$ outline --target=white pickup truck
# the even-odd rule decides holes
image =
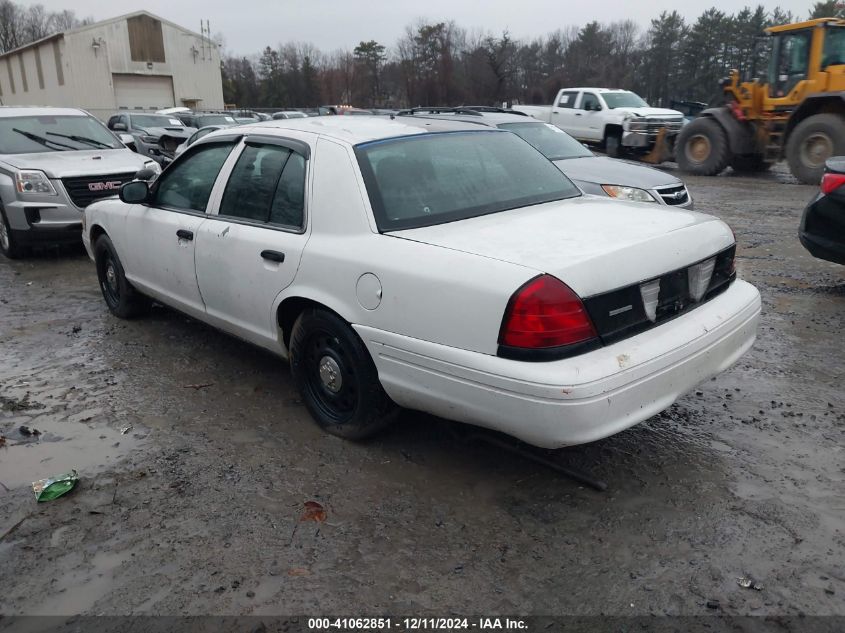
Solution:
[[[609,156],[619,156],[621,148],[647,150],[651,149],[661,128],[666,128],[667,133],[678,133],[684,121],[683,114],[675,110],[651,107],[640,97],[631,91],[600,88],[570,88],[559,90],[553,106],[514,106],[514,110],[520,111],[542,121],[553,124],[583,142],[603,144]]]

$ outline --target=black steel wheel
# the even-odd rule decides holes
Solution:
[[[110,311],[120,318],[131,318],[147,313],[150,307],[151,301],[135,289],[126,278],[123,267],[111,241],[106,235],[102,235],[96,240],[94,248],[95,261],[99,284],[105,301]]]
[[[307,309],[295,321],[290,342],[290,361],[293,378],[311,415],[321,428],[334,435],[348,439],[362,439],[373,435],[393,420],[398,409],[381,387],[376,368],[363,343],[351,327],[335,314],[323,309]]]

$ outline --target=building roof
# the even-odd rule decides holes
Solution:
[[[168,20],[144,10],[139,10],[134,12],[118,16],[58,33],[55,33],[0,54],[0,59],[35,47],[56,39],[62,38],[66,35],[74,34],[97,28],[107,24],[123,21],[136,16],[145,15],[177,29],[195,36],[202,39],[202,35]],[[209,44],[217,46],[213,41],[206,37]]]
[[[322,135],[353,145],[377,140],[435,132],[465,131],[479,130],[478,126],[459,121],[447,121],[431,118],[391,117],[375,116],[324,116],[301,119],[284,119],[244,125],[237,128],[247,133],[266,133],[270,130],[279,130],[292,129]]]
[[[83,110],[73,108],[67,108],[40,106],[0,106],[0,118],[27,116],[91,116]]]

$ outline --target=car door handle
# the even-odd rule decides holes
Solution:
[[[582,114],[580,113],[575,113],[575,116],[582,116]]]
[[[553,114],[559,114],[559,111],[553,111]]]
[[[179,239],[183,239],[188,241],[192,241],[194,237],[193,232],[188,230],[182,229],[178,229],[176,234]]]
[[[277,251],[269,250],[265,250],[261,252],[261,256],[263,259],[279,263],[283,263],[285,259],[285,254]]]

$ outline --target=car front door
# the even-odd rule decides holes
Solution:
[[[274,301],[282,290],[293,282],[308,235],[306,216],[306,186],[310,153],[308,145],[296,140],[260,136],[246,138],[217,205],[200,229],[196,249],[196,266],[199,288],[206,306],[208,320],[218,326],[254,343],[273,349],[279,344],[277,323],[273,311]]]
[[[581,98],[575,113],[578,120],[577,127],[577,137],[583,140],[594,141],[602,141],[604,131],[602,107],[599,97],[594,93],[585,91],[581,94]]]
[[[574,108],[578,95],[578,91],[564,91],[558,96],[557,101],[552,108],[551,123],[556,126],[571,134],[576,122],[574,115],[575,111]]]
[[[124,242],[127,277],[145,292],[192,315],[204,314],[205,308],[198,287],[195,268],[195,242],[201,226],[206,220],[206,211],[212,190],[223,165],[237,142],[234,138],[212,143],[204,143],[194,147],[165,171],[153,185],[149,202],[144,205],[135,205],[126,215]]]

